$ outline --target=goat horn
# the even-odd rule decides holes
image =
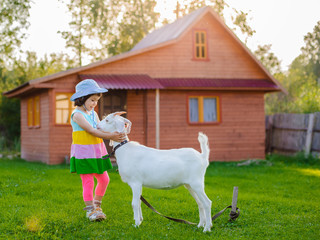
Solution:
[[[117,114],[119,116],[126,113],[125,111],[120,111],[122,112],[116,112],[114,113],[115,117]]]

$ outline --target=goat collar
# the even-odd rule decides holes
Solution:
[[[111,153],[110,155],[109,153],[109,157],[114,155],[116,150],[125,144],[128,143],[128,140],[125,140],[121,142],[121,143],[114,147],[112,152]]]
[[[108,158],[114,155],[116,150],[125,144],[128,143],[128,140],[125,140],[116,146],[114,148],[112,152],[104,157],[102,158],[104,159]]]
[[[114,147],[114,148],[112,153],[114,154],[116,150],[125,144],[128,143],[128,140],[125,140],[121,142],[121,143]]]

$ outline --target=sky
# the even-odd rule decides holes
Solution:
[[[256,33],[248,40],[247,45],[251,51],[255,51],[258,45],[272,44],[271,50],[278,58],[281,62],[282,69],[286,70],[291,62],[301,53],[301,49],[304,45],[304,36],[309,32],[313,32],[314,27],[320,19],[320,0],[225,0],[230,7],[240,11],[249,12],[249,24]],[[52,53],[69,52],[65,48],[65,40],[56,32],[61,31],[68,30],[68,24],[71,20],[66,8],[59,0],[34,0],[31,5],[28,34],[28,39],[23,41],[22,49],[36,52],[39,58]],[[174,18],[173,10],[177,0],[158,0],[156,11],[160,12],[163,19],[165,17],[170,19]],[[244,40],[242,36],[237,32],[238,37],[242,40]],[[228,11],[225,16],[228,24]]]

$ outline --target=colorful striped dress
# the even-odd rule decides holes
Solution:
[[[81,113],[92,126],[96,129],[97,121],[96,116],[93,110],[90,115],[83,112],[77,109],[72,112],[71,119],[71,123],[73,130],[72,137],[73,141],[71,146],[70,171],[73,173],[83,174],[96,173],[101,174],[105,171],[112,168],[111,160],[107,156],[107,152],[106,147],[102,139],[94,136],[87,132],[83,129],[75,122],[72,119],[73,114],[77,112]]]

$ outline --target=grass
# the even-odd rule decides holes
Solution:
[[[233,187],[239,186],[238,206],[241,211],[240,217],[234,222],[229,222],[228,211],[214,221],[211,233],[204,233],[195,226],[176,223],[161,217],[142,205],[144,220],[139,228],[134,227],[133,215],[131,207],[131,190],[127,184],[123,183],[115,169],[109,172],[111,180],[102,206],[107,216],[107,221],[92,223],[87,220],[83,209],[81,181],[77,174],[70,174],[67,165],[49,166],[39,163],[29,163],[19,159],[0,159],[0,239],[278,239],[318,239],[320,235],[319,207],[320,193],[320,168],[319,161],[303,163],[297,159],[274,156],[268,159],[273,165],[264,162],[238,167],[236,163],[213,163],[208,167],[206,177],[206,193],[213,203],[212,208],[212,214],[216,213],[231,203]],[[155,208],[163,214],[196,222],[198,221],[198,212],[196,204],[185,188],[181,187],[170,191],[162,191],[144,188],[143,195]]]

